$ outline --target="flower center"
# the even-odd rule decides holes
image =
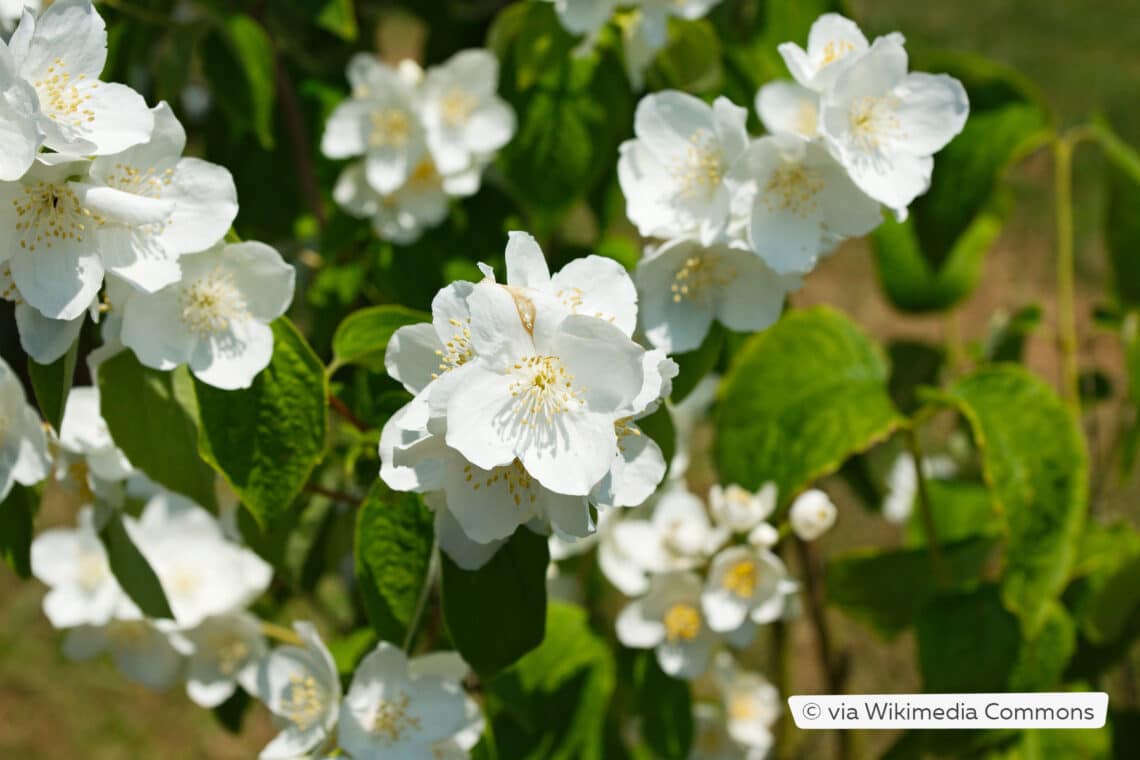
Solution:
[[[86,77],[82,74],[73,81],[62,59],[57,57],[47,69],[42,78],[33,83],[43,110],[52,120],[78,127],[85,122],[94,122],[94,112],[84,107],[85,103],[91,99],[91,95],[80,92],[78,86]],[[94,89],[99,86],[99,82],[92,82],[86,89]]]
[[[464,469],[465,481],[475,492],[482,487],[492,487],[501,481],[507,486],[509,496],[517,507],[522,507],[524,494],[529,505],[533,505],[537,501],[537,496],[533,491],[533,479],[523,466],[520,460],[514,459],[511,464],[495,468],[484,478],[474,472],[472,464],[465,465]]]
[[[209,638],[209,645],[214,653],[218,670],[224,676],[233,676],[244,664],[252,653],[248,643],[235,633],[228,632],[216,633]]]
[[[810,136],[815,135],[818,130],[818,124],[819,118],[817,106],[810,102],[802,102],[798,108],[793,123],[793,129],[801,135]]]
[[[147,624],[140,620],[113,620],[106,625],[106,636],[111,645],[129,647],[140,644],[146,637],[148,630]]]
[[[477,101],[475,97],[459,88],[451,88],[440,100],[440,111],[442,119],[448,127],[455,128],[463,126],[477,105]]]
[[[674,302],[679,303],[685,299],[698,304],[704,304],[708,296],[710,287],[725,287],[736,273],[722,270],[719,257],[707,253],[703,255],[687,257],[675,274],[670,288]]]
[[[371,734],[384,738],[389,746],[396,743],[406,734],[418,731],[421,727],[421,719],[417,716],[408,714],[408,709],[410,702],[409,696],[401,691],[394,700],[380,700],[376,708],[371,725]]]
[[[783,165],[775,170],[770,177],[763,191],[764,202],[769,210],[794,213],[802,217],[818,209],[817,196],[824,187],[824,182],[819,173],[808,169],[802,164]]]
[[[184,288],[181,294],[182,320],[191,331],[203,337],[224,332],[233,320],[245,317],[248,313],[245,300],[237,288],[232,274],[219,268]]]
[[[12,278],[10,264],[5,263],[0,266],[0,298],[18,304],[23,303],[23,300]]]
[[[691,604],[679,603],[671,606],[666,612],[663,619],[663,623],[665,627],[667,640],[672,643],[679,641],[692,641],[699,635],[701,627],[701,619],[699,611]]]
[[[755,561],[745,559],[733,564],[727,571],[721,581],[722,588],[741,598],[750,598],[757,587],[759,573]]]
[[[678,195],[684,198],[692,199],[709,195],[720,185],[725,171],[724,160],[715,137],[704,129],[699,129],[690,136],[684,158],[677,162],[672,169],[672,175],[680,186]]]
[[[825,45],[819,67],[822,68],[841,59],[854,50],[856,45],[849,41],[838,41],[832,40]]]
[[[312,675],[301,676],[296,674],[290,677],[290,682],[286,686],[282,706],[283,716],[297,727],[302,732],[306,731],[317,723],[324,709],[324,696],[323,692]]]
[[[449,318],[449,324],[455,329],[452,338],[445,343],[443,349],[438,349],[434,352],[440,359],[438,372],[432,373],[433,380],[442,374],[464,364],[476,356],[471,343],[470,318],[463,320],[455,318]]]
[[[372,130],[369,140],[370,145],[375,148],[386,147],[394,147],[399,148],[405,146],[409,141],[411,133],[411,121],[406,111],[396,107],[383,107],[371,113],[370,117]]]
[[[762,713],[761,707],[757,700],[751,695],[746,693],[742,694],[737,693],[732,695],[728,701],[727,711],[730,719],[734,721],[749,721],[756,720]]]
[[[76,193],[66,184],[57,184],[40,181],[23,186],[24,198],[12,200],[17,216],[15,231],[20,237],[20,248],[34,252],[40,244],[50,249],[56,244],[65,241],[84,242],[88,225],[101,226],[105,220],[92,214],[88,209],[82,206]]]
[[[879,148],[885,138],[894,137],[899,134],[901,125],[895,113],[898,102],[896,97],[888,95],[880,97],[864,96],[852,102],[849,111],[849,120],[853,136],[865,151]]]
[[[585,406],[585,400],[581,398],[586,388],[575,388],[573,375],[569,374],[559,357],[553,356],[530,356],[515,364],[512,369],[513,381],[508,388],[515,399],[515,411],[525,424],[533,426],[541,415],[547,422],[577,406]]]
[[[433,162],[429,159],[424,159],[415,166],[409,176],[408,183],[414,185],[421,187],[432,184],[438,180],[439,176]]]
[[[130,193],[160,200],[164,188],[171,185],[174,172],[174,168],[168,168],[160,172],[153,167],[149,167],[144,170],[121,163],[116,163],[106,180],[108,185]]]
[[[80,554],[77,565],[77,579],[80,586],[86,593],[92,593],[98,589],[108,577],[109,571],[106,559],[99,551],[85,551]]]

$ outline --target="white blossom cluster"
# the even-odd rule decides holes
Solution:
[[[484,266],[485,279],[477,283],[455,282],[440,291],[432,303],[433,322],[405,327],[393,334],[386,355],[387,370],[415,397],[386,423],[380,439],[381,477],[393,489],[426,493],[425,501],[436,511],[436,531],[442,548],[460,567],[481,567],[521,524],[573,540],[594,532],[593,510],[640,505],[658,488],[667,467],[658,445],[640,431],[635,420],[653,411],[669,392],[677,366],[660,351],[647,351],[631,339],[637,317],[637,292],[627,272],[616,261],[595,255],[577,260],[551,276],[541,249],[529,234],[512,232],[506,251],[506,283],[498,283],[491,268]]]
[[[621,31],[624,65],[634,90],[643,90],[646,70],[668,41],[668,22],[671,17],[688,20],[702,19],[721,0],[548,0],[553,3],[562,26],[569,32],[586,36],[588,42],[592,42],[604,25],[613,17]]]
[[[440,65],[429,67],[426,72],[417,63],[406,59],[394,68],[365,53],[356,54],[347,65],[347,77],[352,89],[351,98],[339,105],[329,118],[321,144],[322,153],[331,159],[357,158],[343,170],[333,191],[334,199],[351,216],[370,219],[377,236],[398,244],[410,244],[447,217],[450,198],[471,196],[478,191],[484,169],[516,132],[516,117],[512,108],[497,95],[499,61],[487,49],[462,50]]]
[[[883,206],[905,219],[908,204],[930,187],[934,154],[963,129],[969,107],[964,87],[952,77],[907,71],[907,56],[899,33],[868,42],[853,21],[828,13],[812,24],[807,51],[790,42],[778,48],[797,82],[769,82],[757,95],[756,108],[770,134],[752,140],[746,130],[746,111],[720,96],[711,105],[682,92],[666,91],[643,97],[635,112],[635,138],[622,144],[618,171],[629,217],[644,236],[664,241],[648,248],[636,274],[642,305],[642,328],[654,345],[671,353],[697,349],[714,320],[740,332],[764,329],[778,319],[786,293],[798,289],[804,276],[842,240],[867,234],[881,222]]]
[[[265,592],[272,579],[272,567],[239,542],[232,498],[223,498],[221,519],[184,497],[161,489],[136,471],[112,439],[100,412],[96,388],[78,387],[69,394],[58,441],[45,431],[12,370],[0,362],[0,500],[14,481],[33,486],[51,473],[80,506],[74,527],[51,528],[37,535],[31,546],[32,573],[49,588],[42,605],[51,625],[66,632],[62,650],[69,659],[88,660],[107,653],[127,679],[158,691],[183,683],[190,699],[202,708],[216,708],[241,689],[265,703],[283,730],[259,755],[265,760],[323,756],[337,746],[352,757],[434,757],[464,760],[482,735],[483,721],[479,707],[461,688],[470,670],[455,653],[441,652],[408,660],[402,651],[384,642],[358,664],[349,692],[342,698],[340,674],[312,624],[296,622],[295,634],[261,622],[247,607]],[[139,518],[120,515],[129,537],[154,571],[172,613],[172,619],[148,618],[123,590],[113,572],[101,532],[114,509],[123,506],[127,497],[146,499]],[[288,645],[270,648],[271,637],[288,639]]]
[[[182,155],[187,136],[166,102],[151,109],[131,87],[99,80],[106,59],[107,32],[90,0],[56,0],[37,17],[25,8],[7,45],[0,42],[0,133],[5,149],[0,155],[0,224],[8,233],[0,242],[0,297],[15,303],[16,321],[24,350],[38,362],[47,364],[62,356],[75,341],[88,313],[97,321],[106,310],[116,315],[104,337],[130,347],[145,365],[165,370],[185,363],[204,382],[223,388],[245,387],[269,361],[274,343],[268,323],[285,312],[293,297],[294,273],[275,250],[257,242],[225,247],[221,243],[239,209],[232,177],[225,168]]]

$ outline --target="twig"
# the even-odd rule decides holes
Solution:
[[[301,191],[311,212],[322,229],[327,221],[314,165],[310,152],[309,136],[303,113],[296,97],[294,86],[280,54],[280,50],[274,38],[274,56],[276,89],[278,98],[282,106],[285,126],[292,149],[294,162]]]
[[[946,587],[948,583],[942,552],[942,548],[938,537],[925,474],[923,470],[923,455],[916,431],[911,427],[906,430],[904,434],[909,452],[914,462],[920,513],[934,577],[940,587]]]
[[[797,540],[795,542],[803,572],[809,615],[815,631],[819,657],[824,674],[827,688],[830,694],[844,694],[846,669],[845,658],[836,658],[832,646],[832,641],[826,617],[823,585],[820,570],[820,561],[814,543]],[[839,746],[838,757],[842,760],[852,757],[852,731],[837,731]]]
[[[315,484],[307,483],[303,488],[303,492],[325,497],[329,499],[353,506],[358,507],[363,503],[363,499],[346,493],[325,488]]]
[[[328,398],[331,409],[335,412],[351,425],[361,432],[369,432],[369,426],[361,420],[349,409],[345,403],[334,395],[330,393]]]
[[[418,628],[432,590],[439,565],[438,550],[438,536],[433,541],[429,557],[429,565],[425,575],[419,597],[412,616],[409,620],[407,630],[403,644],[404,651],[409,654]]]

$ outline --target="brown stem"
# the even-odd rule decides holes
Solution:
[[[353,506],[358,507],[364,502],[361,498],[350,494],[330,489],[314,484],[305,484],[302,490],[306,493],[322,496],[329,499]]]
[[[361,420],[350,410],[346,404],[330,392],[329,397],[330,408],[355,428],[361,432],[366,432],[370,429],[366,423]]]
[[[308,207],[322,229],[327,221],[322,201],[314,164],[310,151],[309,136],[304,117],[298,101],[293,83],[274,39],[275,52],[274,56],[276,87],[277,95],[282,107],[285,125],[292,148],[294,162],[301,191]]]
[[[826,615],[822,573],[822,562],[813,543],[796,540],[795,542],[803,572],[806,598],[810,620],[814,628],[818,655],[825,677],[826,687],[831,694],[843,694],[845,688],[846,658],[835,655]],[[839,745],[837,757],[843,760],[852,756],[852,731],[837,731],[837,737]]]

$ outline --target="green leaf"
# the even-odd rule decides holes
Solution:
[[[1080,542],[1087,497],[1088,461],[1083,437],[1076,422],[1051,387],[1018,365],[1006,364],[983,368],[957,381],[948,391],[930,396],[957,408],[968,421],[981,454],[983,476],[991,490],[993,501],[1002,517],[1006,539],[1006,564],[1002,580],[1002,596],[1008,607],[1019,616],[1029,635],[1034,635],[1041,626],[1050,603],[1064,588]]]
[[[146,616],[152,618],[173,619],[173,615],[159,580],[149,563],[133,542],[125,526],[121,512],[113,509],[106,523],[100,531],[100,537],[106,549],[111,570],[122,589]]]
[[[615,660],[607,644],[590,629],[586,610],[568,604],[555,602],[548,607],[545,637],[541,645],[487,683],[488,701],[499,756],[528,760],[601,760],[604,756],[606,712],[617,681]]]
[[[66,401],[73,383],[79,343],[78,338],[62,357],[48,365],[39,364],[29,358],[28,363],[28,370],[36,400],[44,419],[58,432],[66,406]]]
[[[646,743],[656,757],[672,760],[683,760],[689,756],[694,734],[692,699],[689,683],[670,677],[661,670],[653,652],[642,652],[636,662],[634,676],[638,711],[642,717],[642,733]]]
[[[404,640],[429,569],[434,532],[432,515],[423,505],[417,494],[393,492],[377,481],[358,511],[354,552],[357,579],[369,621],[382,640],[400,643]]]
[[[545,577],[549,556],[547,539],[521,526],[486,565],[474,571],[463,571],[445,555],[441,555],[443,608],[446,625],[457,650],[482,678],[489,678],[539,645],[544,637],[546,610],[546,586]]]
[[[233,122],[253,132],[264,149],[269,150],[274,147],[274,123],[276,92],[276,68],[275,53],[272,42],[261,25],[251,17],[243,14],[232,14],[219,21],[204,38],[199,57],[212,93]]]
[[[1130,409],[1125,410],[1125,414],[1131,414],[1131,419],[1124,424],[1120,458],[1121,472],[1126,477],[1131,472],[1140,453],[1140,310],[1132,310],[1125,317],[1119,330],[1123,346],[1125,369],[1127,376],[1128,400]]]
[[[337,671],[343,676],[351,676],[356,669],[361,659],[369,653],[378,643],[377,633],[371,628],[360,628],[342,637],[335,639],[329,643],[329,648],[337,667]]]
[[[1054,601],[1047,608],[1043,623],[1035,636],[1023,642],[1011,672],[1008,688],[1013,691],[1043,691],[1052,689],[1060,683],[1065,667],[1076,648],[1076,629],[1073,621],[1063,606]]]
[[[962,300],[974,289],[981,275],[984,255],[997,237],[1012,204],[1004,187],[1004,175],[1010,166],[1051,136],[1050,117],[1039,96],[1015,74],[979,58],[962,55],[940,55],[922,63],[922,70],[948,73],[962,81],[971,100],[971,112],[963,132],[937,155],[931,188],[911,205],[909,218],[904,222],[887,219],[873,234],[881,284],[894,305],[906,311],[923,312],[946,309]]]
[[[317,17],[317,25],[346,41],[352,42],[356,40],[358,33],[358,27],[355,13],[354,0],[326,0]]]
[[[323,366],[293,324],[283,317],[273,323],[274,352],[270,365],[255,378],[250,388],[228,391],[215,388],[200,382],[195,382],[201,423],[199,445],[203,458],[222,474],[261,527],[271,526],[286,514],[325,451],[328,423],[327,416],[328,388]]]
[[[133,464],[154,481],[189,498],[208,509],[216,509],[213,471],[199,456],[197,411],[193,384],[185,366],[168,372],[143,367],[132,352],[124,351],[101,363],[98,373],[100,411],[116,444]]]
[[[432,315],[395,305],[384,305],[366,308],[349,314],[338,326],[333,338],[333,368],[349,364],[358,364],[372,371],[381,372],[385,371],[384,358],[388,343],[395,331],[401,327],[431,320]]]
[[[544,2],[515,5],[520,10],[504,15],[488,35],[502,62],[501,94],[514,108],[518,116],[518,132],[500,154],[499,165],[518,203],[531,211],[540,227],[552,230],[561,218],[576,202],[586,197],[614,163],[618,144],[624,138],[632,117],[633,102],[620,61],[609,47],[597,47],[581,55],[569,54],[575,40],[562,29],[552,6]]]
[[[947,586],[941,588],[933,572],[929,550],[924,549],[892,550],[862,550],[845,554],[829,562],[826,571],[827,600],[868,625],[884,638],[891,639],[913,622],[925,605],[937,592],[968,588],[977,583],[984,565],[996,544],[995,540],[987,538],[973,538],[942,545],[942,561]]]
[[[1136,554],[1100,582],[1083,612],[1082,631],[1093,643],[1102,644],[1112,642],[1121,637],[1136,612],[1140,610],[1140,554]]]
[[[982,359],[991,362],[1022,362],[1026,340],[1039,328],[1042,318],[1042,310],[1038,304],[1031,304],[1017,310],[1012,314],[1001,313],[992,322],[982,350]]]
[[[684,400],[704,377],[716,366],[725,344],[725,332],[719,323],[713,322],[709,332],[698,348],[689,352],[677,354],[672,357],[679,367],[678,375],[673,379],[670,400],[675,404]]]
[[[31,576],[30,555],[30,548],[33,538],[33,526],[36,509],[36,498],[33,489],[13,482],[9,495],[0,503],[0,554],[16,574],[25,580]]]
[[[248,693],[242,689],[237,689],[227,700],[212,709],[212,713],[219,724],[229,733],[236,735],[241,733],[245,715],[252,704],[252,700]]]
[[[1140,206],[1140,151],[1117,137],[1106,123],[1099,123],[1096,128],[1097,138],[1107,158],[1108,199],[1104,229],[1115,295],[1120,304],[1133,307],[1140,306],[1140,216],[1137,211]]]
[[[967,593],[936,596],[929,602],[916,622],[918,659],[923,679],[924,691],[938,693],[977,692],[999,692],[1006,689],[1019,651],[1021,638],[1017,619],[1002,606],[997,586],[986,585]]]
[[[988,488],[981,482],[959,480],[927,479],[927,488],[936,535],[942,543],[947,543],[976,536],[999,536],[1002,532],[1001,518],[993,507]],[[918,547],[926,545],[926,533],[920,510],[915,508],[906,527],[906,542],[908,546]]]
[[[769,479],[777,483],[781,502],[786,504],[811,482],[838,469],[845,459],[885,438],[905,421],[894,408],[887,391],[887,367],[880,349],[849,320],[833,309],[821,307],[787,313],[775,326],[750,338],[735,356],[723,383],[716,415],[716,454],[722,482],[736,483],[753,491]]]

